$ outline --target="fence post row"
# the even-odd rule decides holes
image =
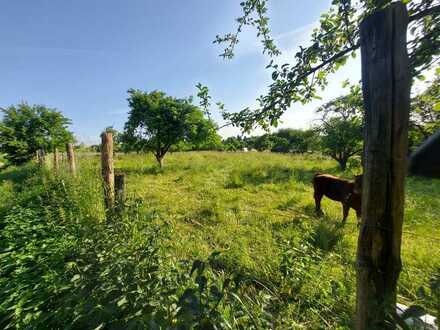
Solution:
[[[76,171],[76,167],[75,160],[73,144],[71,143],[67,143],[66,146],[66,150],[69,167],[70,172],[74,175],[75,175]]]
[[[364,171],[362,202],[362,224],[358,239],[357,262],[357,307],[356,326],[357,330],[395,328],[390,317],[395,315],[397,281],[401,268],[401,242],[403,218],[404,192],[404,179],[406,171],[406,159],[410,97],[410,72],[406,42],[408,15],[405,5],[401,2],[396,2],[364,19],[360,26],[362,69],[362,84],[365,108]]]
[[[125,174],[123,173],[116,173],[115,176],[115,193],[116,205],[117,211],[122,211],[124,207],[125,199],[125,187],[126,183],[125,178]]]
[[[101,146],[101,162],[102,174],[104,186],[104,199],[106,210],[113,210],[115,203],[114,175],[113,160],[113,138],[112,133],[106,132],[101,134],[102,145]]]
[[[38,152],[38,162],[41,167],[43,167],[45,164],[45,153],[43,149],[39,149]]]

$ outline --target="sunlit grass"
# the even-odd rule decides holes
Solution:
[[[298,242],[306,239],[330,252],[339,254],[344,261],[350,260],[354,264],[358,232],[355,215],[352,209],[345,227],[339,227],[343,213],[340,204],[324,198],[323,207],[326,216],[322,219],[315,217],[313,195],[311,182],[314,172],[321,171],[350,178],[361,170],[355,169],[340,173],[335,162],[324,157],[311,155],[284,155],[269,153],[232,153],[199,152],[195,153],[177,153],[167,156],[164,170],[158,170],[153,157],[146,155],[122,155],[117,158],[116,167],[123,169],[128,173],[128,190],[130,195],[143,199],[147,205],[173,224],[175,239],[172,243],[179,258],[207,257],[212,251],[221,251],[228,266],[241,268],[268,279],[275,278],[280,256],[279,241],[292,238]],[[426,284],[440,262],[440,228],[437,223],[440,213],[440,181],[408,177],[407,186],[406,211],[402,251],[404,268],[401,278],[402,294],[406,293],[409,299],[416,297],[416,289]],[[338,278],[341,274],[331,272],[326,276]],[[335,264],[337,268],[346,266]],[[353,269],[347,272],[354,274]]]
[[[238,277],[251,284],[250,291],[254,294],[269,293],[274,301],[270,311],[274,317],[273,324],[282,329],[296,324],[311,328],[351,327],[355,302],[355,260],[358,231],[355,214],[352,209],[346,224],[342,225],[342,206],[324,197],[322,204],[325,215],[317,218],[314,209],[312,179],[315,172],[319,171],[350,178],[361,172],[358,168],[340,172],[335,161],[316,155],[287,155],[268,153],[187,152],[167,155],[164,168],[159,170],[152,155],[139,154],[119,155],[115,156],[115,169],[126,173],[128,203],[138,205],[137,211],[132,216],[142,220],[144,214],[149,221],[168,224],[169,234],[166,245],[169,254],[176,260],[210,259],[213,268],[226,276]],[[402,248],[403,267],[399,284],[399,301],[409,304],[417,303],[435,314],[435,301],[424,298],[420,291],[429,292],[429,280],[440,267],[440,230],[438,221],[440,214],[440,180],[407,178],[406,210]],[[58,174],[62,186],[48,189],[55,192],[48,199],[56,199],[60,195],[75,201],[76,208],[67,217],[68,207],[56,217],[79,221],[105,221],[100,174],[100,159],[98,155],[80,155],[77,178],[71,178],[63,167]],[[0,173],[0,201],[3,205],[2,213],[14,204],[15,193],[19,188],[22,198],[26,198],[26,179],[33,172],[11,168]],[[132,237],[142,241],[142,232],[137,234],[134,226]],[[252,309],[253,303],[250,297],[245,307]],[[212,252],[219,252],[213,259]]]

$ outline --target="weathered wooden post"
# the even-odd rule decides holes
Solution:
[[[70,173],[71,171],[71,174],[75,175],[76,171],[76,167],[75,160],[73,144],[71,143],[67,143],[66,146],[66,150],[68,162]]]
[[[401,244],[404,204],[404,179],[406,172],[406,160],[410,98],[410,73],[406,42],[408,15],[405,5],[401,2],[396,2],[364,19],[360,26],[362,65],[362,82],[365,110],[364,174],[362,204],[362,223],[358,239],[357,262],[357,306],[356,329],[363,330],[395,328],[394,321],[389,319],[395,314],[396,288],[401,266]]]
[[[116,208],[118,212],[122,212],[124,207],[125,199],[125,185],[126,187],[125,178],[125,174],[123,173],[116,173],[115,176],[115,190]]]
[[[59,168],[59,160],[58,149],[55,147],[53,150],[53,167],[56,172]]]
[[[111,212],[113,210],[115,203],[114,177],[113,158],[113,138],[112,133],[107,133],[105,132],[101,134],[102,143],[101,146],[101,162],[102,174],[104,186],[104,198],[106,210],[107,212]]]
[[[43,150],[42,148],[38,150],[38,161],[40,166],[43,167],[45,166],[45,153],[44,148]]]

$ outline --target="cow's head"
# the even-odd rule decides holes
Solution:
[[[362,174],[360,175],[356,175],[355,178],[354,183],[353,192],[360,195],[361,193],[362,195],[362,186],[363,176]]]

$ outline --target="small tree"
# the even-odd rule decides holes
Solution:
[[[203,112],[196,106],[192,104],[190,99],[178,99],[171,97],[160,91],[146,92],[138,90],[130,89],[128,100],[130,108],[129,117],[126,123],[123,138],[125,144],[129,143],[132,149],[138,151],[149,151],[153,152],[160,167],[163,167],[163,159],[172,146],[180,142],[186,142],[196,144],[202,143],[209,140],[216,132],[216,125],[210,120],[205,118]]]
[[[341,118],[331,118],[322,124],[319,129],[322,136],[321,139],[321,145],[324,152],[337,161],[342,171],[346,169],[347,161],[353,156],[362,153],[362,128],[361,123],[358,119],[348,120],[344,120]]]
[[[55,109],[48,108],[42,105],[35,105],[31,106],[25,103],[15,106],[11,106],[6,109],[2,109],[3,117],[0,123],[0,151],[6,154],[6,159],[12,164],[21,164],[33,158],[38,149],[42,149],[53,152],[55,148],[64,147],[65,143],[73,142],[73,135],[66,127],[72,122]]]
[[[349,94],[335,99],[325,104],[316,111],[322,113],[321,124],[318,128],[321,138],[321,144],[323,151],[338,162],[342,170],[346,170],[346,165],[349,158],[362,152],[362,107],[362,98],[359,86],[351,86]]]

